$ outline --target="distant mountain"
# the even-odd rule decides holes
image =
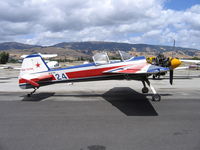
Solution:
[[[172,56],[173,53],[175,57],[183,58],[188,57],[200,57],[200,50],[189,48],[175,47],[175,51],[173,47],[173,46],[152,45],[146,44],[133,44],[127,43],[107,42],[95,41],[92,41],[88,42],[66,42],[60,43],[50,46],[44,46],[46,47],[35,45],[31,45],[13,42],[0,43],[0,50],[5,50],[9,52],[13,58],[19,59],[21,55],[25,54],[40,53],[57,53],[59,57],[57,58],[62,59],[66,59],[71,58],[69,59],[75,60],[81,57],[82,58],[91,58],[92,55],[97,52],[104,51],[108,51],[111,56],[115,56],[117,51],[119,50],[128,52],[132,54],[133,55],[142,55],[149,56],[156,55],[159,53],[163,53],[167,56]]]
[[[28,49],[42,47],[42,46],[35,45],[31,45],[25,44],[14,42],[6,42],[4,43],[0,43],[0,50],[5,50],[18,49],[19,50],[20,48],[20,50],[24,49]]]
[[[76,50],[80,50],[95,51],[93,50],[102,51],[114,51],[118,50],[125,51],[129,51],[146,52],[152,52],[156,53],[173,51],[174,50],[173,46],[164,46],[158,45],[140,44],[133,44],[125,43],[107,42],[64,42],[52,46],[52,47],[56,47],[65,48]],[[175,47],[175,51],[181,51],[188,55],[192,56],[196,54],[194,53],[199,50],[190,48]]]
[[[102,50],[111,51],[121,50],[124,51],[129,51],[133,49],[134,48],[140,48],[140,51],[144,51],[144,47],[148,47],[155,48],[156,46],[144,44],[134,44],[124,43],[108,42],[100,42],[97,41],[93,42],[65,42],[54,45],[51,47],[71,48],[69,49],[80,50],[93,50],[104,51]]]

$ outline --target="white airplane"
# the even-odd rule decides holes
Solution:
[[[51,58],[59,56],[56,54],[44,54],[38,53],[38,55],[39,55],[43,58]],[[21,58],[25,58],[29,55],[22,55]]]
[[[148,85],[153,92],[152,99],[154,101],[160,101],[161,97],[150,83],[148,77],[154,74],[170,71],[170,72],[181,64],[181,60],[180,62],[177,58],[170,59],[170,65],[165,67],[149,64],[144,56],[125,58],[123,54],[120,51],[119,53],[121,57],[121,61],[110,61],[109,57],[108,57],[107,53],[100,53],[96,54],[92,57],[94,62],[92,63],[85,64],[64,68],[54,69],[50,69],[41,56],[37,54],[33,54],[28,56],[23,60],[22,67],[19,77],[19,84],[20,88],[25,89],[33,88],[34,90],[26,96],[31,96],[39,87],[48,85],[53,84],[66,82],[67,83],[88,81],[109,80],[137,80],[142,82],[144,87],[142,89],[142,93],[148,93],[149,91],[146,85]],[[173,81],[173,73],[170,73],[170,85]]]
[[[193,63],[193,65],[190,65],[189,64],[188,69],[197,69],[197,71],[200,67],[200,60],[191,60],[181,59],[181,62],[189,63]]]

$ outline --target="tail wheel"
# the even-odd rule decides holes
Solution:
[[[152,101],[153,101],[157,102],[161,100],[161,96],[158,94],[154,94],[152,97]]]

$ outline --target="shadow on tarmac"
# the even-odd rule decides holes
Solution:
[[[54,95],[57,97],[79,97],[77,98],[86,97],[101,97],[114,106],[126,115],[129,116],[158,116],[158,114],[149,101],[150,100],[146,97],[148,96],[152,96],[152,94],[143,94],[139,93],[132,89],[128,87],[115,87],[103,94],[74,94]],[[168,94],[165,94],[161,96],[168,96]]]
[[[49,93],[45,92],[47,93],[36,93],[31,96],[32,97],[27,97],[26,95],[21,97],[25,97],[21,100],[24,101],[29,101],[36,102],[41,101],[49,97],[54,96],[55,93],[53,92],[47,92]]]
[[[158,114],[152,105],[147,97],[148,96],[152,96],[152,94],[145,94],[139,93],[132,89],[128,87],[117,87],[113,88],[103,94],[94,94],[96,93],[90,94],[85,93],[73,94],[55,94],[54,92],[38,93],[33,94],[31,97],[23,96],[23,100],[21,101],[27,101],[36,102],[41,101],[48,98],[53,96],[60,97],[76,97],[80,98],[91,97],[101,97],[114,106],[126,115],[129,116],[158,116]],[[161,96],[168,96],[171,94],[161,94]]]
[[[139,93],[132,89],[128,87],[116,87],[103,94],[103,98],[117,108],[126,115],[129,116],[158,116],[158,114],[152,105],[149,101],[146,96],[150,96]]]

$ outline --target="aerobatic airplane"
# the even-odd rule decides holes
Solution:
[[[120,56],[122,60],[114,60],[116,61],[109,60],[107,53],[99,53],[93,56],[93,63],[84,64],[76,66],[73,66],[65,68],[55,69],[50,69],[41,56],[37,54],[34,54],[26,56],[23,61],[19,77],[19,86],[23,89],[33,88],[34,90],[27,96],[31,96],[39,87],[57,83],[69,82],[67,83],[76,82],[90,81],[105,80],[121,80],[125,79],[130,80],[137,80],[142,82],[144,87],[142,89],[142,93],[148,93],[149,89],[147,88],[146,84],[149,86],[153,93],[152,100],[155,101],[160,101],[161,97],[150,83],[148,77],[154,74],[165,72],[172,70],[179,66],[182,62],[178,59],[174,58],[170,60],[170,64],[168,67],[164,67],[151,64],[147,62],[145,56],[133,57],[128,57],[127,53],[119,51]],[[170,74],[170,83],[172,83],[173,78],[173,74]]]

